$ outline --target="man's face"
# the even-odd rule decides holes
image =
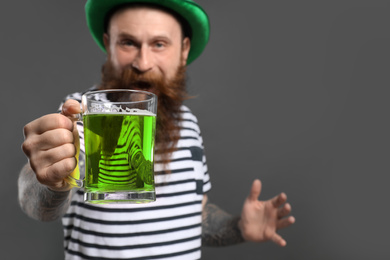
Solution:
[[[190,47],[190,42],[188,38],[183,39],[181,27],[178,21],[171,15],[163,11],[157,9],[146,7],[131,7],[119,11],[113,15],[110,21],[108,29],[108,34],[104,34],[104,41],[109,60],[113,66],[115,71],[119,76],[126,67],[140,74],[153,75],[169,80],[174,78],[179,68],[186,65],[188,55]]]

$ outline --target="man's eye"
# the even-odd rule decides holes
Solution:
[[[134,42],[130,40],[122,40],[121,43],[121,45],[126,46],[133,46],[134,44]]]
[[[166,45],[162,42],[157,42],[156,44],[155,42],[155,47],[158,48],[162,48]]]

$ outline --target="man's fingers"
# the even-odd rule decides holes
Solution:
[[[284,218],[279,220],[277,224],[277,229],[282,229],[287,227],[293,224],[294,222],[295,224],[295,218],[292,216],[288,216],[290,217]]]
[[[40,160],[39,164],[40,163],[43,165],[47,165],[49,166],[54,164],[65,159],[74,157],[76,154],[76,149],[73,143],[68,143],[51,149],[46,151],[41,151],[39,155]]]
[[[62,107],[62,112],[60,113],[66,116],[71,117],[76,114],[78,114],[82,112],[81,109],[80,104],[79,102],[75,100],[70,99],[66,101]]]
[[[253,182],[251,189],[250,194],[249,193],[248,199],[252,201],[257,201],[259,196],[260,196],[261,190],[261,181],[257,179]]]
[[[60,162],[64,160],[75,158],[76,152],[76,148],[74,144],[68,143],[61,146],[56,147],[45,151],[37,151],[30,156],[30,163],[31,167],[37,175],[37,177],[42,179],[42,180],[51,178],[50,174],[50,170],[51,166]],[[54,175],[54,179],[56,178]]]
[[[69,143],[73,144],[74,140],[74,134],[70,131],[66,129],[60,129],[50,130],[39,135],[34,134],[24,141],[22,145],[23,150],[28,157],[33,157],[37,158],[37,153],[43,152],[65,144]]]
[[[277,214],[278,218],[282,218],[286,216],[291,213],[291,205],[289,203],[285,203],[283,207],[279,208]]]
[[[74,158],[68,158],[54,164],[48,169],[48,173],[47,176],[51,176],[46,180],[45,179],[45,183],[41,182],[44,184],[50,188],[50,189],[58,191],[66,191],[72,189],[71,185],[65,181],[65,178],[73,171],[76,166],[77,163],[76,158],[72,157]]]
[[[74,136],[72,132],[66,129],[58,129],[54,130],[51,130],[46,132],[39,136],[40,142],[40,149],[43,150],[47,150],[66,144],[73,144],[74,142]]]
[[[272,241],[276,244],[282,247],[286,246],[286,242],[281,236],[276,233],[272,236],[271,241]]]
[[[66,158],[60,161],[55,163],[49,167],[48,167],[45,175],[41,176],[36,175],[38,179],[41,183],[51,187],[56,186],[54,187],[59,187],[64,184],[63,183],[63,179],[69,175],[75,168],[77,164],[76,158],[74,157],[70,157],[72,158]]]
[[[60,128],[67,129],[71,131],[73,130],[73,124],[71,120],[65,116],[60,114],[49,114],[35,120],[31,122],[24,127],[24,134],[26,137],[30,134],[41,134],[47,131],[48,131]]]
[[[271,199],[271,201],[274,207],[279,207],[287,201],[287,195],[284,193],[282,193],[278,195]]]
[[[71,157],[62,160],[54,164],[50,167],[52,169],[50,169],[53,174],[53,176],[57,176],[60,179],[62,179],[69,175],[71,173],[72,173],[75,168],[77,164],[76,158],[75,157]]]

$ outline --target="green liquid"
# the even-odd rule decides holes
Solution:
[[[89,192],[95,192],[99,193],[119,191],[154,191],[154,175],[153,166],[154,144],[156,117],[151,115],[127,114],[91,114],[83,116],[86,162],[85,190]]]

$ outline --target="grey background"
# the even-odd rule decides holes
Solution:
[[[287,239],[288,247],[280,248],[270,243],[256,244],[250,243],[224,248],[204,248],[203,259],[389,259],[389,216],[388,195],[390,143],[389,138],[390,29],[390,2],[377,0],[299,1],[284,0],[276,1],[215,1],[198,0],[210,15],[212,30],[210,42],[202,56],[189,67],[189,92],[197,97],[186,103],[198,117],[203,134],[213,187],[209,199],[232,214],[238,214],[254,178],[260,178],[264,184],[260,199],[268,199],[282,191],[287,192],[297,223],[280,233]],[[2,1],[0,5],[1,103],[2,120],[1,133],[1,197],[0,246],[2,259],[63,259],[61,222],[41,223],[30,219],[21,212],[17,203],[17,175],[26,159],[20,148],[23,138],[22,128],[28,122],[47,113],[55,112],[62,98],[68,93],[85,89],[99,81],[101,65],[106,58],[92,40],[86,27],[84,15],[84,1],[21,0],[17,1]]]

